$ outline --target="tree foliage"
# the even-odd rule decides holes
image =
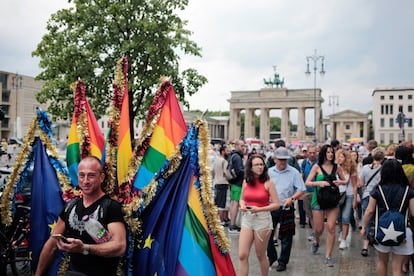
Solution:
[[[35,78],[46,82],[37,97],[40,103],[49,103],[48,111],[55,118],[69,118],[73,111],[73,91],[70,84],[80,78],[86,83],[86,94],[97,117],[106,113],[111,101],[116,61],[123,56],[129,57],[129,91],[131,119],[142,119],[157,89],[161,75],[171,77],[178,99],[188,107],[185,95],[191,95],[197,92],[200,87],[208,81],[193,68],[180,69],[179,64],[180,54],[197,56],[201,57],[201,49],[190,38],[192,33],[185,28],[187,22],[181,19],[175,12],[185,9],[189,0],[96,0],[92,1],[80,0],[68,0],[74,6],[59,11],[52,15],[47,24],[47,32],[31,55],[40,57],[40,65],[42,72]]]

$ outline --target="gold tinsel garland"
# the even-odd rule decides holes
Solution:
[[[36,136],[36,131],[37,131],[42,142],[45,146],[49,156],[54,157],[57,161],[59,158],[56,149],[50,138],[39,126],[37,116],[32,121],[27,132],[15,161],[12,171],[4,188],[3,195],[1,201],[1,212],[2,222],[7,225],[12,224],[12,202],[14,197],[16,186],[24,169],[24,165],[28,159]],[[56,170],[57,175],[62,191],[71,190],[74,188],[70,184],[68,176]],[[75,191],[73,193],[77,194],[79,192]]]
[[[115,186],[117,174],[116,173],[117,143],[119,134],[120,116],[121,111],[122,101],[124,90],[127,80],[126,72],[124,72],[124,64],[127,63],[127,59],[124,57],[118,60],[116,66],[115,72],[114,89],[114,93],[111,108],[109,114],[109,122],[111,130],[106,145],[106,153],[105,164],[107,177],[105,190],[110,196],[114,196]]]
[[[35,133],[38,126],[36,117],[32,122],[27,133],[20,150],[15,160],[15,164],[6,184],[5,185],[1,200],[1,212],[2,222],[7,225],[10,225],[12,222],[12,203],[14,196],[14,192],[20,176],[23,171],[24,167],[24,161],[26,161],[29,155],[31,150],[31,146],[35,138]]]
[[[206,218],[208,226],[221,252],[226,252],[229,250],[230,244],[229,240],[225,234],[223,228],[220,223],[217,206],[214,203],[213,199],[214,197],[212,191],[212,182],[210,170],[210,162],[208,156],[208,152],[209,138],[207,122],[203,119],[198,119],[194,121],[194,125],[198,128],[199,132],[198,137],[200,142],[199,151],[200,176],[201,188],[201,200]]]

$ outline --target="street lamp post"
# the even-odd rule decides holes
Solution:
[[[309,66],[309,61],[313,61],[314,84],[314,143],[318,142],[317,141],[316,125],[320,123],[319,121],[319,117],[317,120],[316,101],[316,72],[318,69],[318,61],[322,62],[321,63],[321,67],[320,74],[322,76],[324,76],[325,72],[324,67],[324,58],[326,57],[317,54],[317,50],[315,49],[314,53],[312,56],[308,56],[306,57],[307,63],[307,69],[305,73],[308,77],[311,74]]]
[[[23,81],[23,77],[16,73],[16,74],[12,79],[12,86],[15,90],[16,95],[16,99],[15,116],[15,126],[14,133],[16,138],[20,138],[21,137],[17,137],[18,133],[18,89],[21,88],[22,88]]]
[[[339,96],[335,95],[330,95],[329,98],[329,106],[332,106],[332,123],[331,136],[331,140],[337,139],[336,138],[336,125],[334,117],[335,115],[335,105],[338,106],[339,106]]]

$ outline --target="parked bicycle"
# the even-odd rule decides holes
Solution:
[[[30,225],[30,206],[18,205],[17,204],[15,217],[12,224],[8,226],[1,225],[0,238],[0,275],[7,275],[9,266],[13,275],[20,275],[22,276],[31,275],[30,251],[29,247]]]

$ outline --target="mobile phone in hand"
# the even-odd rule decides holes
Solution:
[[[252,206],[246,206],[246,209],[250,210],[251,208],[252,210]]]
[[[60,239],[65,243],[70,243],[64,235],[60,234],[52,234],[52,237],[58,240]]]

